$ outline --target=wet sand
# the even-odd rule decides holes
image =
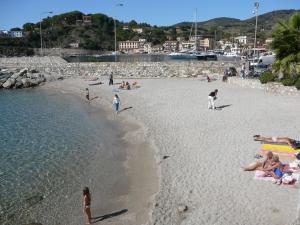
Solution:
[[[101,174],[103,165],[97,164],[97,158],[103,158],[103,151],[94,156],[94,160],[88,164],[86,169],[91,170],[91,176],[82,182],[82,186],[89,186],[92,193],[92,213],[94,224],[116,224],[132,225],[145,224],[149,219],[154,203],[154,197],[158,190],[158,176],[155,155],[153,154],[156,150],[154,145],[145,136],[145,130],[142,124],[121,117],[117,117],[98,103],[101,98],[96,98],[91,104],[85,103],[93,119],[105,119],[109,125],[103,127],[110,128],[104,131],[108,136],[110,132],[118,133],[118,137],[110,140],[114,143],[107,143],[107,146],[101,146],[101,148],[109,148],[110,145],[120,149],[120,155],[113,155],[114,163],[118,164],[122,163],[122,171],[112,169],[109,174]],[[77,211],[76,216],[67,218],[62,221],[65,224],[83,224],[85,220],[82,213],[82,189],[73,194],[79,198],[66,202],[66,215],[68,215],[68,211]],[[75,95],[79,101],[86,101],[81,88],[74,87],[70,88],[61,87],[59,81],[57,84],[54,82],[42,87],[42,89]],[[51,219],[50,221],[44,220],[38,220],[45,224],[51,224]],[[123,160],[124,149],[126,154]],[[44,207],[40,212],[47,210]],[[44,218],[51,218],[49,215]],[[116,165],[117,169],[121,165]],[[110,148],[105,150],[109,152]],[[101,177],[105,179],[96,179]]]

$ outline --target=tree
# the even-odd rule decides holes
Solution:
[[[297,71],[297,65],[300,61],[300,13],[295,13],[290,19],[285,21],[279,22],[275,29],[274,29],[272,34],[273,40],[271,46],[275,51],[277,60],[274,64],[274,68],[277,72],[281,71],[285,77],[295,76],[300,71]]]

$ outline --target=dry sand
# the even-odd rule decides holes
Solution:
[[[253,161],[253,156],[259,152],[260,144],[252,139],[253,134],[272,135],[282,135],[298,138],[300,134],[299,114],[300,110],[299,97],[285,96],[279,96],[254,89],[243,88],[218,81],[209,83],[194,79],[173,79],[151,79],[137,80],[142,87],[131,91],[122,90],[117,93],[121,98],[122,108],[133,107],[122,112],[117,116],[111,116],[117,120],[134,120],[144,125],[145,140],[152,140],[157,149],[156,156],[157,165],[160,176],[160,189],[155,198],[155,206],[148,224],[164,225],[183,224],[206,224],[223,225],[227,224],[264,225],[278,225],[297,224],[296,220],[299,215],[299,189],[280,187],[269,182],[253,180],[253,172],[243,172],[240,167]],[[112,111],[113,89],[119,85],[107,86],[108,81],[104,79],[105,85],[89,87],[92,96],[100,96],[91,103],[101,105]],[[69,79],[46,84],[47,87],[78,93],[90,83],[81,79]],[[216,106],[227,106],[219,110],[208,110],[207,105],[207,94],[215,88],[219,89],[218,98],[216,102]],[[178,213],[178,208],[181,204],[189,207],[185,213]],[[132,141],[143,136],[141,134],[136,137],[131,137]]]

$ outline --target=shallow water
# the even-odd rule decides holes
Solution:
[[[72,223],[82,217],[81,210],[81,191],[84,186],[89,186],[93,191],[93,188],[108,198],[116,197],[113,193],[114,186],[126,190],[127,182],[125,178],[123,164],[126,159],[126,154],[123,141],[121,139],[123,133],[115,123],[106,119],[104,112],[91,107],[86,103],[71,95],[34,89],[24,90],[0,91],[0,212],[0,224],[26,224],[36,222],[48,224]],[[102,182],[101,186],[97,185],[98,180]]]

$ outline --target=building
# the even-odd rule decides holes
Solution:
[[[265,40],[265,44],[268,45],[272,43],[273,42],[273,38],[268,38]]]
[[[13,38],[22,38],[23,36],[23,32],[21,31],[9,31],[9,36]]]
[[[143,33],[143,29],[141,28],[133,28],[132,30],[137,33]]]
[[[183,41],[179,43],[179,51],[184,50],[188,50],[186,49],[190,50],[195,48],[195,42],[193,41]]]
[[[174,51],[178,51],[179,47],[179,45],[178,41],[166,41],[163,45],[165,51],[174,52]]]
[[[238,43],[243,45],[247,45],[247,36],[238,36],[233,39]]]
[[[9,36],[9,31],[5,30],[0,30],[0,37],[9,37],[10,35]]]
[[[210,37],[207,37],[202,39],[198,42],[200,42],[199,44],[200,48],[203,48],[205,50],[213,50],[215,46],[215,41],[214,39]]]
[[[125,25],[123,26],[123,30],[129,30],[129,26]]]
[[[150,53],[152,53],[152,43],[150,42],[146,42],[148,43],[144,43],[143,49],[143,53],[144,52],[149,54]]]
[[[137,41],[132,41],[126,40],[128,41],[120,41],[118,42],[119,46],[119,51],[126,52],[138,52],[141,46],[141,42]]]
[[[82,19],[83,23],[91,23],[92,21],[92,17],[90,16],[84,16],[83,14]]]
[[[79,43],[78,42],[74,42],[72,43],[71,43],[68,45],[72,48],[79,48]]]

